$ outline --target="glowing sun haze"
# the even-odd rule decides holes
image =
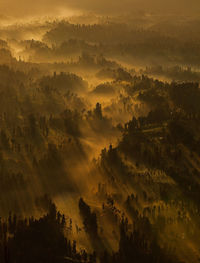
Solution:
[[[198,0],[137,0],[76,0],[12,0],[0,0],[0,14],[5,16],[22,17],[29,16],[52,15],[56,15],[63,14],[70,15],[77,14],[77,11],[91,11],[99,13],[116,14],[116,13],[127,12],[137,10],[141,10],[145,9],[145,11],[166,13],[167,12],[179,13],[184,14],[199,13],[200,9],[200,1]]]

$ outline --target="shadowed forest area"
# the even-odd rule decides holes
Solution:
[[[83,14],[34,18],[18,20],[5,15],[0,16],[0,262],[5,263],[181,263],[195,263],[200,261],[200,57],[200,16],[195,14],[165,14],[136,10],[127,14],[103,14],[87,12]]]

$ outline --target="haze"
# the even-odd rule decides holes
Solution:
[[[177,13],[185,15],[190,14],[198,14],[200,10],[200,4],[198,0],[179,0],[175,1],[171,0],[126,0],[122,1],[118,0],[108,0],[110,1],[103,0],[99,1],[95,0],[81,0],[77,1],[69,0],[38,0],[34,1],[30,0],[4,0],[0,2],[0,14],[4,16],[25,17],[29,16],[48,15],[58,15],[62,14],[71,15],[81,11],[86,11],[91,12],[91,11],[102,14],[118,14],[124,12],[129,12],[142,11],[160,13],[166,14],[167,13]]]
[[[200,257],[200,41],[200,0],[74,0],[0,0],[0,263],[185,263],[199,263]]]

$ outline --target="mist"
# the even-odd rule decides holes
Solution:
[[[17,1],[13,0],[7,0],[9,1],[2,0],[0,4],[0,14],[6,17],[15,17],[19,18],[28,17],[51,16],[59,15],[66,16],[70,16],[75,15],[86,12],[94,12],[99,14],[112,15],[127,13],[133,12],[134,13],[140,12],[148,13],[165,14],[198,15],[200,8],[198,0],[193,0],[189,2],[186,0],[179,0],[175,2],[171,0],[167,1],[163,0],[126,0],[122,2],[118,0],[116,1],[113,0],[109,1],[102,0],[102,1],[81,0],[77,1],[65,0],[60,0],[56,1],[52,0],[45,0],[27,1],[21,0]]]
[[[198,263],[200,256],[200,124],[200,3],[196,0],[187,1],[131,0],[117,1],[67,0],[17,0],[1,0],[0,5],[0,262],[5,263],[73,263],[148,263]]]

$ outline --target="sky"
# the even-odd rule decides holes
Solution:
[[[76,14],[77,11],[86,12],[93,12],[101,14],[117,14],[124,13],[137,10],[144,10],[152,12],[165,13],[179,13],[187,15],[187,14],[196,13],[196,14],[200,13],[200,0],[0,0],[0,15],[2,16],[25,17],[30,16],[53,15],[62,14],[71,15]]]

